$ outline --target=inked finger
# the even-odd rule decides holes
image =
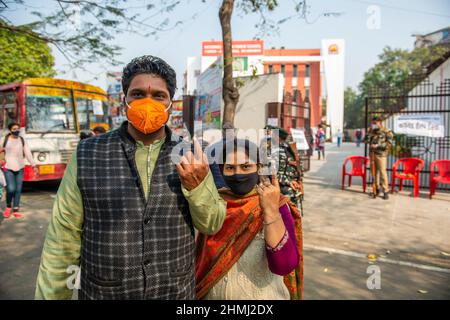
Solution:
[[[203,153],[202,149],[199,143],[197,138],[195,136],[193,140],[194,144],[194,154],[196,159],[201,161]]]
[[[272,185],[278,188],[279,186],[278,177],[277,179],[277,175],[278,174],[274,173],[272,175]]]

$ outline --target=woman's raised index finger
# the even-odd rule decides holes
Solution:
[[[272,181],[271,181],[273,186],[278,187],[279,187],[279,184],[276,172],[275,173],[275,169],[272,174]]]

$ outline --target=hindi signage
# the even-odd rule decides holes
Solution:
[[[416,115],[396,115],[394,119],[394,132],[400,134],[405,134],[409,135],[430,137],[437,138],[441,138],[445,136],[445,133],[443,121],[443,116],[439,114],[418,114]]]

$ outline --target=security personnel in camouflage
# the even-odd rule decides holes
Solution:
[[[280,186],[280,190],[282,194],[290,198],[290,200],[300,208],[301,208],[302,187],[301,178],[298,161],[296,158],[296,150],[289,145],[287,141],[289,133],[283,129],[277,128],[279,131],[279,161],[278,178]]]
[[[365,143],[369,143],[369,150],[374,153],[374,160],[376,171],[376,187],[377,185],[376,197],[380,191],[380,175],[381,177],[381,186],[383,190],[384,194],[383,199],[387,200],[388,196],[389,186],[386,166],[388,153],[393,141],[393,135],[392,131],[387,128],[383,127],[381,118],[373,118],[372,121],[371,126],[369,129],[368,135],[366,135]]]

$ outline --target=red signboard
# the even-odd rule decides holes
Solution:
[[[233,41],[232,45],[233,55],[234,57],[241,56],[246,56],[263,55],[264,49],[264,42],[261,40],[254,40],[252,41]],[[202,56],[223,56],[223,46],[221,41],[207,41],[202,43]]]

